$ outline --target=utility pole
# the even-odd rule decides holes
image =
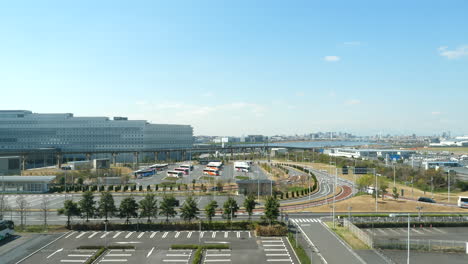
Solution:
[[[411,263],[410,262],[410,215],[408,212],[408,223],[407,240],[407,264]]]
[[[333,227],[336,228],[335,223],[335,199],[336,195],[334,195],[333,198],[333,217],[332,215],[333,221]],[[335,168],[335,176],[334,187],[334,191],[336,190],[337,184],[337,174],[338,168]]]
[[[393,176],[394,179],[394,183],[393,186],[395,189],[396,185],[396,165],[394,164],[393,163],[394,167],[393,165],[393,170],[394,174],[393,172],[394,176],[393,174],[394,178]]]
[[[375,193],[375,212],[379,211],[378,210],[378,186],[377,175],[374,167],[373,171],[375,178],[375,191],[374,189]]]

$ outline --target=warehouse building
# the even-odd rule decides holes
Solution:
[[[55,180],[56,176],[0,176],[0,190],[5,193],[45,193],[49,191],[50,184]]]

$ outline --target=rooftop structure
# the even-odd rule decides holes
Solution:
[[[55,180],[56,176],[0,176],[0,191],[7,193],[43,193],[48,192],[50,183]]]

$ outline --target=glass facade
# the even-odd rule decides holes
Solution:
[[[57,148],[65,152],[108,151],[140,151],[160,149],[176,149],[193,147],[193,128],[189,125],[151,124],[144,120],[130,120],[120,117],[112,119],[105,117],[74,117],[72,113],[58,114],[43,114],[22,110],[16,111],[0,110],[0,152],[6,151],[28,150],[46,148]]]

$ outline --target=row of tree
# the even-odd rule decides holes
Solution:
[[[87,223],[90,218],[99,217],[104,217],[107,223],[109,217],[117,216],[125,220],[125,223],[130,223],[130,218],[146,218],[148,223],[159,215],[165,217],[167,222],[172,218],[176,216],[178,212],[176,209],[178,202],[174,196],[170,195],[163,196],[162,200],[158,202],[155,195],[151,193],[146,194],[144,198],[138,202],[131,196],[124,198],[117,209],[112,193],[106,192],[101,192],[99,201],[95,202],[93,192],[88,191],[83,193],[82,198],[77,202],[70,200],[65,200],[63,208],[58,209],[58,214],[67,216],[67,226],[69,226],[73,217],[78,217],[85,218]],[[194,198],[189,196],[180,209],[180,215],[183,220],[189,222],[199,218],[200,211]],[[279,215],[279,201],[273,196],[269,196],[266,201],[265,208],[265,219],[271,222],[277,219]],[[234,198],[229,197],[223,205],[222,210],[222,216],[230,221],[235,218],[240,206]],[[216,213],[218,205],[217,201],[212,200],[204,208],[206,218],[211,222]],[[244,201],[243,205],[250,219],[257,204],[253,195],[249,195]]]

